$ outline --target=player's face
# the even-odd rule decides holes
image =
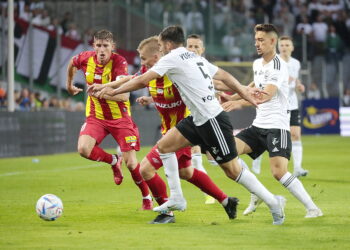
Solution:
[[[278,43],[278,49],[281,55],[287,56],[290,57],[294,49],[294,48],[293,44],[291,40],[280,40]]]
[[[147,49],[147,45],[146,47],[142,48],[139,53],[140,54],[141,64],[142,65],[146,67],[148,69],[154,66],[159,59],[159,58],[158,54],[155,54],[151,52]]]
[[[159,37],[158,39],[159,49],[161,54],[164,55],[168,54],[171,50],[170,45],[168,41],[162,41]]]
[[[112,52],[114,48],[114,44],[113,42],[109,40],[95,39],[94,42],[93,46],[97,56],[97,60],[100,64],[105,65],[109,60],[111,56]]]
[[[272,51],[275,45],[275,38],[265,32],[261,31],[257,31],[255,35],[255,45],[258,55],[263,55]]]
[[[187,46],[186,48],[191,51],[201,56],[204,52],[205,49],[204,48],[202,40],[194,38],[190,38],[188,39],[187,40]]]

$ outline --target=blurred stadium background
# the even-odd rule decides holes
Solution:
[[[251,63],[256,57],[254,45],[253,28],[256,23],[274,23],[282,34],[292,36],[296,47],[293,56],[302,62],[301,79],[306,87],[306,93],[299,96],[302,107],[304,134],[335,134],[350,135],[350,80],[350,14],[350,0],[176,0],[172,1],[158,0],[85,0],[59,1],[21,0],[19,1],[1,1],[0,36],[0,157],[5,157],[75,151],[77,134],[84,119],[84,93],[74,97],[69,97],[65,89],[66,66],[70,58],[81,51],[91,49],[90,45],[93,32],[106,27],[116,35],[118,52],[126,58],[129,64],[129,73],[133,73],[141,66],[136,47],[143,38],[158,34],[166,25],[177,24],[183,26],[187,34],[196,33],[203,36],[206,46],[206,57],[233,74],[244,84],[248,84],[252,78]],[[158,118],[152,107],[142,108],[133,103],[137,96],[147,94],[146,90],[132,92],[133,116],[140,128],[142,145],[152,145],[158,137]],[[233,112],[231,116],[235,128],[242,128],[248,125],[254,116],[254,110]],[[9,2],[14,2],[14,24],[13,28],[14,40],[9,40],[9,6]],[[84,87],[83,76],[79,73],[74,82],[79,86]],[[13,73],[14,79],[13,92],[9,86]],[[13,65],[9,52],[14,45]],[[14,106],[9,105],[11,94],[13,93]],[[105,146],[115,146],[111,140],[107,140]]]

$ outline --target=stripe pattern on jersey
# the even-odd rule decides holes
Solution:
[[[296,177],[293,175],[291,175],[283,184],[286,188],[293,182]]]
[[[287,130],[282,129],[280,130],[281,132],[280,136],[281,138],[281,148],[286,149],[288,145],[288,137]]]
[[[280,70],[281,64],[280,59],[277,57],[276,56],[273,60],[274,64],[274,69],[279,70]]]
[[[119,102],[97,98],[96,97],[88,96],[86,108],[86,116],[93,116],[99,119],[104,120],[110,120],[122,118],[126,114],[130,116],[131,115],[130,108],[130,102]],[[109,82],[113,80],[112,77],[113,61],[111,60],[104,66],[96,64],[93,55],[88,60],[85,75],[87,83],[90,84],[96,83],[99,84],[104,84]]]
[[[230,152],[229,148],[226,141],[221,129],[216,119],[214,118],[210,119],[209,120],[211,125],[213,129],[215,135],[219,143],[220,149],[224,156],[229,154]]]

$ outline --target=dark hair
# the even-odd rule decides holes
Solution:
[[[94,34],[93,38],[97,40],[110,40],[111,42],[115,42],[114,41],[113,33],[108,30],[103,29],[103,30],[96,31]]]
[[[268,33],[275,33],[278,37],[278,31],[274,25],[272,24],[257,24],[254,29],[256,33],[257,32],[260,31]]]
[[[182,28],[179,26],[170,26],[163,29],[159,36],[162,41],[169,41],[174,43],[178,45],[180,44],[184,44],[185,42],[184,32]]]
[[[194,39],[198,39],[202,40],[202,37],[200,35],[196,34],[191,34],[187,36],[187,39],[193,38]]]

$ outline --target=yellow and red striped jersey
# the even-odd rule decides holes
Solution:
[[[73,58],[73,66],[83,71],[85,75],[87,85],[96,84],[104,84],[115,80],[117,76],[122,75],[127,75],[127,63],[125,58],[113,52],[108,63],[104,65],[100,65],[97,61],[96,54],[94,51],[84,51],[79,54]],[[124,117],[130,117],[131,114],[130,109],[130,102],[120,102],[102,99],[90,96],[88,96],[86,107],[86,117],[93,116],[102,120],[109,120],[118,119]]]
[[[178,123],[183,119],[190,115],[190,112],[182,100],[180,95],[178,91],[169,78],[165,75],[163,77],[153,80],[148,83],[148,88],[156,108],[159,112],[161,120],[161,124],[162,134],[164,134]],[[142,74],[148,70],[144,67],[142,67],[141,72]]]

